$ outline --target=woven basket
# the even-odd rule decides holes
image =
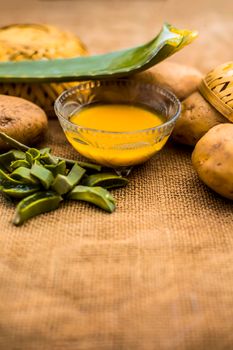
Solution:
[[[87,51],[85,47],[78,37],[71,33],[62,31],[55,27],[49,25],[33,24],[17,24],[0,28],[0,61],[9,61],[32,60],[59,58],[68,58],[87,55]],[[50,117],[54,115],[53,105],[56,98],[57,98],[64,90],[78,84],[73,82],[74,83],[64,83],[24,84],[20,83],[16,84],[0,84],[0,94],[3,94],[22,97],[31,101],[37,104],[43,108]]]
[[[206,75],[201,84],[199,89],[202,95],[222,114],[229,120],[233,123],[233,62],[229,62],[219,66]]]

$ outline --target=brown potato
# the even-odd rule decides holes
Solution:
[[[180,143],[194,146],[201,137],[210,129],[216,125],[223,123],[229,123],[229,121],[223,116],[203,98],[201,94],[197,90],[182,102],[182,111],[180,116],[176,124],[172,134],[172,139]]]
[[[214,127],[205,134],[197,143],[192,155],[192,163],[200,178],[205,184],[218,193],[226,198],[233,199],[233,124],[227,123],[225,124],[221,124]]]
[[[201,73],[196,69],[192,67],[168,61],[169,62],[163,62],[144,72],[139,73],[134,75],[132,78],[138,80],[150,83],[156,83],[164,86],[173,91],[178,98],[182,100],[188,96],[197,89],[203,77]]]
[[[21,142],[30,146],[38,142],[43,135],[47,129],[48,122],[47,117],[45,113],[41,108],[34,104],[24,99],[10,96],[0,95],[0,131],[5,133]],[[6,143],[0,140],[0,150],[5,150],[11,148]]]

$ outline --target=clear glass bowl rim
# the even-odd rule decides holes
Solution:
[[[174,123],[179,116],[181,111],[181,103],[174,93],[158,84],[148,83],[138,81],[134,81],[129,79],[125,79],[119,78],[121,79],[108,79],[89,81],[85,82],[66,90],[59,95],[55,101],[54,105],[54,109],[57,116],[63,120],[66,124],[73,128],[74,127],[81,130],[86,130],[92,132],[98,133],[126,135],[129,134],[147,133],[148,132],[162,129],[167,127]],[[173,104],[177,106],[176,112],[169,120],[162,124],[151,128],[123,132],[115,131],[117,132],[90,128],[79,125],[73,123],[69,120],[64,117],[60,111],[61,106],[62,108],[62,103],[60,100],[67,94],[71,95],[72,93],[80,91],[80,95],[83,88],[83,90],[90,87],[90,90],[96,87],[100,87],[101,86],[96,84],[104,85],[106,83],[109,85],[120,81],[128,83],[132,83],[135,85],[139,85],[144,86],[147,88],[149,87],[161,95],[165,96],[170,99]],[[83,104],[83,106],[87,106],[89,104]]]

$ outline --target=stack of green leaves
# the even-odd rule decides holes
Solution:
[[[8,152],[0,155],[0,191],[6,196],[19,201],[17,205],[15,215],[13,221],[14,225],[20,225],[30,218],[49,211],[57,209],[60,203],[65,199],[86,201],[93,204],[111,213],[115,210],[115,201],[113,197],[107,189],[124,186],[128,183],[127,179],[110,172],[102,172],[102,166],[89,163],[70,160],[52,155],[50,148],[37,149],[28,147],[11,138],[4,133],[0,133],[0,137],[14,148]]]

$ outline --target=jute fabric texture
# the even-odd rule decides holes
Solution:
[[[169,143],[154,159],[133,170],[128,187],[112,191],[118,202],[116,213],[108,214],[85,203],[71,201],[63,204],[58,210],[33,219],[21,227],[14,227],[11,222],[14,210],[13,204],[0,196],[1,227],[0,243],[0,350],[88,350],[92,349],[177,350],[233,349],[233,224],[232,203],[216,195],[201,183],[193,170],[190,159],[190,149]],[[58,122],[53,120],[50,124],[49,133],[44,143],[51,146],[55,154],[74,158],[76,154],[66,142]]]

